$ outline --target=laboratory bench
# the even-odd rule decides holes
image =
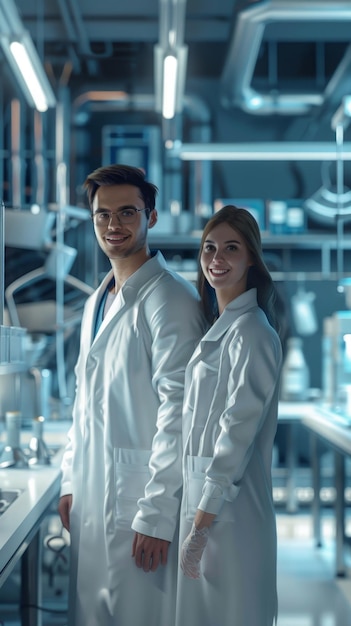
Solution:
[[[314,410],[315,403],[309,402],[290,402],[280,401],[278,409],[278,431],[283,424],[285,431],[285,449],[286,451],[284,464],[284,468],[286,476],[286,495],[285,508],[288,513],[294,513],[298,511],[299,505],[297,494],[297,490],[300,472],[299,449],[299,431],[301,427],[302,416],[307,415]],[[275,472],[273,467],[273,478]]]
[[[301,424],[309,430],[311,441],[311,458],[313,489],[314,494],[312,508],[314,536],[317,546],[321,545],[323,540],[321,533],[321,513],[322,507],[321,496],[321,448],[326,446],[333,451],[334,459],[334,477],[335,499],[334,505],[335,525],[335,572],[337,577],[344,577],[347,572],[346,556],[350,545],[350,541],[345,532],[347,508],[348,504],[345,500],[346,480],[346,468],[347,460],[351,455],[351,421],[327,408],[317,406],[301,416]]]
[[[285,466],[287,478],[286,491],[286,512],[295,514],[299,508],[297,496],[297,487],[300,469],[298,455],[299,434],[298,429],[306,429],[309,437],[312,497],[311,508],[314,538],[317,546],[321,546],[323,541],[321,530],[322,509],[325,505],[321,498],[323,470],[323,455],[326,450],[332,453],[333,463],[331,479],[335,494],[333,505],[335,521],[335,574],[339,577],[345,576],[347,572],[346,557],[350,542],[345,533],[347,509],[350,503],[345,498],[347,475],[347,463],[351,455],[351,419],[318,402],[280,402],[278,412],[278,430],[280,424],[286,424],[287,428],[286,443],[286,459]]]
[[[42,546],[41,527],[48,512],[59,496],[61,476],[60,466],[64,444],[69,426],[69,422],[59,423],[52,423],[48,421],[45,426],[44,439],[49,449],[53,451],[49,465],[38,465],[22,469],[15,468],[0,469],[0,505],[2,492],[5,498],[13,497],[13,501],[2,513],[0,508],[0,586],[2,586],[20,559],[21,561],[21,621],[24,626],[41,626],[41,613],[37,608],[41,603],[41,550]],[[21,436],[21,443],[24,449],[31,435],[30,431],[22,431]]]

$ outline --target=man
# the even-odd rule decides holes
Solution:
[[[82,321],[80,351],[76,368],[77,388],[73,412],[73,422],[62,464],[62,486],[59,510],[63,525],[71,534],[71,563],[69,625],[77,626],[172,626],[174,614],[177,567],[177,527],[181,485],[181,417],[185,366],[205,329],[196,290],[178,275],[169,271],[161,252],[151,255],[147,240],[148,230],[158,222],[155,201],[157,188],[146,180],[141,170],[129,166],[111,165],[95,170],[85,181],[97,242],[110,261],[112,269],[87,302]]]

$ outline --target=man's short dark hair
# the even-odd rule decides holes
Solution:
[[[127,165],[114,164],[103,166],[95,170],[88,175],[84,183],[84,187],[87,192],[88,199],[91,211],[95,195],[99,187],[106,186],[129,184],[138,188],[144,201],[146,207],[152,210],[155,208],[156,197],[158,190],[157,186],[147,181],[145,177],[145,173],[139,168]],[[147,215],[149,218],[149,211]]]

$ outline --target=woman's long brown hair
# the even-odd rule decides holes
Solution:
[[[258,304],[265,313],[269,321],[273,327],[277,328],[277,321],[274,308],[276,293],[275,287],[269,271],[263,258],[262,244],[260,231],[257,222],[250,212],[245,209],[237,207],[233,205],[226,205],[212,216],[207,223],[204,228],[201,240],[199,256],[198,287],[204,311],[209,322],[212,323],[218,314],[217,303],[214,290],[209,284],[204,275],[201,266],[200,261],[202,249],[210,231],[220,224],[225,223],[240,234],[247,247],[252,260],[253,264],[249,269],[247,280],[246,290],[255,287],[257,290],[257,296]]]

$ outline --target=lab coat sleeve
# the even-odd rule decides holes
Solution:
[[[138,512],[133,521],[132,527],[135,531],[151,536],[171,541],[176,527],[182,487],[182,412],[185,367],[195,347],[205,331],[205,324],[195,292],[186,290],[174,280],[165,287],[156,288],[148,302],[145,311],[152,338],[152,383],[160,402],[156,422],[156,432],[153,439],[149,466],[151,477],[145,489],[145,496],[138,501]]]
[[[250,329],[249,318],[238,333],[232,339],[228,347],[230,371],[223,371],[220,363],[219,377],[226,377],[228,381],[226,405],[220,417],[220,432],[215,444],[213,459],[206,473],[202,497],[198,509],[218,515],[225,500],[233,501],[239,493],[241,480],[251,456],[256,437],[266,417],[268,410],[272,410],[271,403],[279,382],[281,359],[281,351],[279,339],[271,333],[256,333]]]

